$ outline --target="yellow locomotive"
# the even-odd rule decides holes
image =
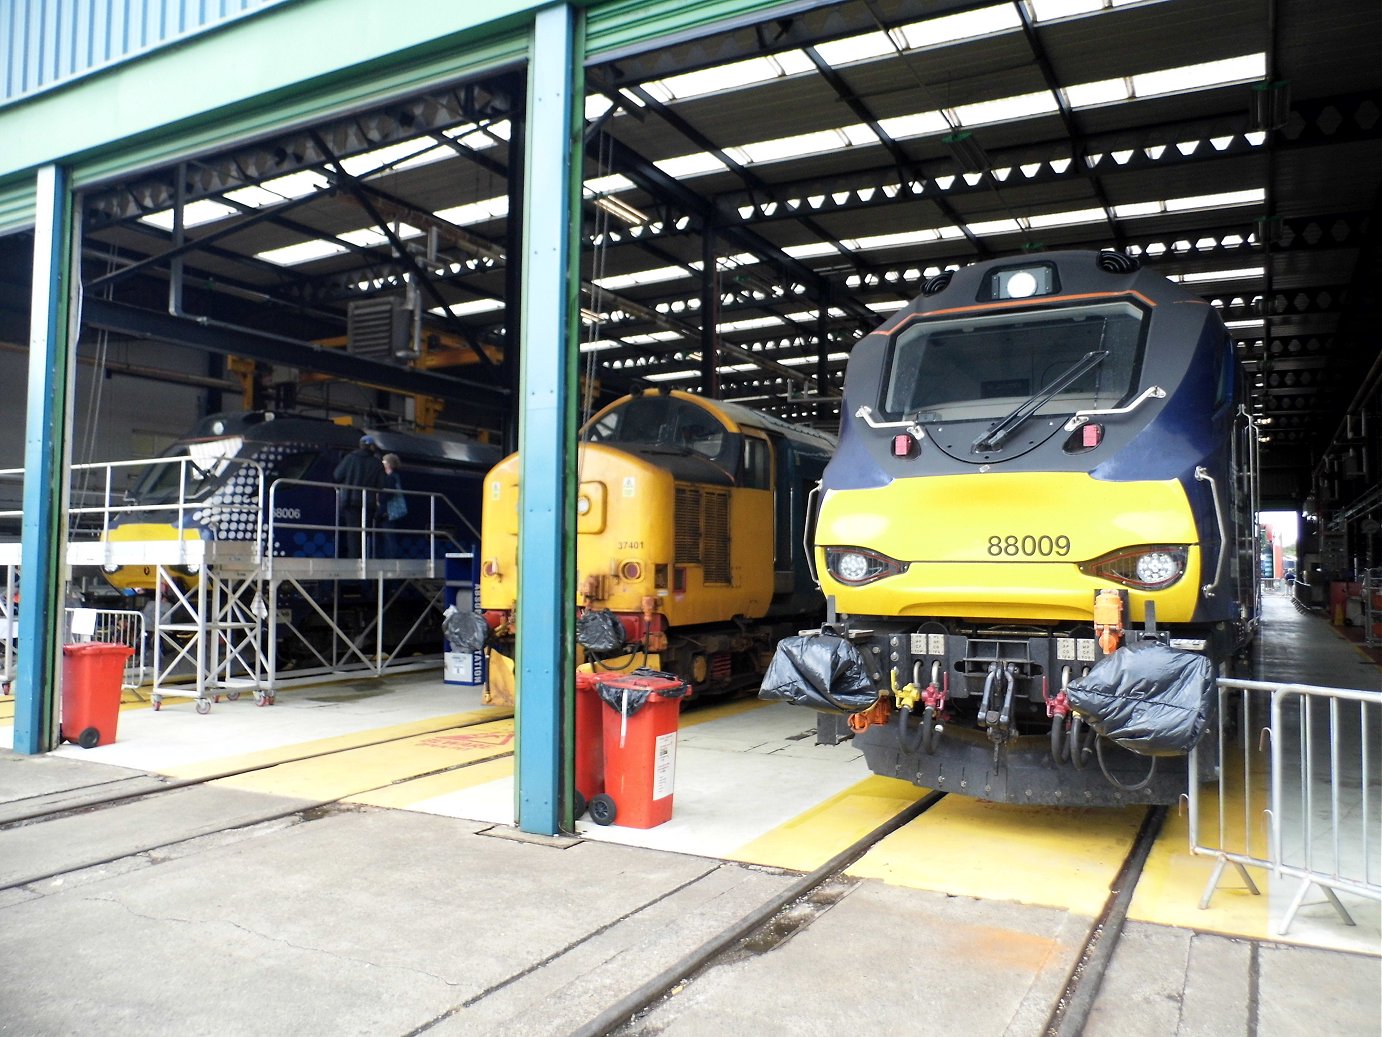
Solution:
[[[808,495],[822,474],[835,442],[829,435],[791,425],[748,408],[676,391],[649,391],[624,397],[595,414],[581,431],[578,452],[577,547],[578,641],[596,667],[617,668],[650,665],[680,674],[698,694],[754,685],[779,638],[824,606],[803,545]],[[518,457],[515,453],[494,466],[485,479],[481,558],[481,607],[500,648],[512,636],[517,587]]]

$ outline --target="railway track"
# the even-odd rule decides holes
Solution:
[[[933,791],[870,832],[735,925],[728,928],[571,1033],[569,1037],[648,1037],[662,1031],[656,1010],[673,991],[680,996],[701,977],[721,965],[732,963],[749,955],[768,953],[790,936],[812,925],[859,880],[845,876],[851,865],[888,836],[917,820],[944,799],[946,794]],[[1166,807],[1149,808],[1115,878],[1102,910],[1091,922],[1080,952],[1041,1032],[1044,1037],[1076,1037],[1081,1033],[1121,934],[1134,889],[1166,816]]]

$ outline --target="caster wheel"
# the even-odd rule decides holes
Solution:
[[[211,701],[207,699],[198,699],[196,702],[195,707],[198,714],[205,715],[209,713],[212,705]]]
[[[241,691],[231,691],[226,693],[226,699],[229,701],[237,701],[241,696]]]
[[[272,706],[276,703],[276,695],[267,695],[267,703]]]
[[[579,819],[587,812],[588,803],[586,799],[579,790],[575,790],[573,802],[573,818]]]
[[[221,695],[217,694],[213,696],[213,701],[218,704],[219,704],[221,700]]]
[[[613,799],[605,794],[598,794],[589,801],[588,809],[591,819],[601,826],[606,826],[612,823],[617,815],[617,808]]]
[[[100,733],[98,729],[94,727],[88,727],[81,731],[76,741],[79,746],[85,749],[93,748],[100,742]]]
[[[257,707],[262,707],[270,703],[268,698],[263,692],[255,692],[255,703]]]
[[[155,712],[161,710],[162,702],[162,698],[157,696],[152,699],[152,707]]]

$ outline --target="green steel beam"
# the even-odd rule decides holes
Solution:
[[[53,691],[56,685],[57,634],[63,601],[63,553],[66,537],[67,437],[70,391],[69,309],[72,223],[71,198],[66,171],[56,166],[44,166],[36,176],[36,211],[25,445],[20,591],[23,610],[18,649],[13,745],[16,752],[36,755],[55,747],[58,738]]]
[[[516,806],[520,830],[546,835],[571,829],[572,741],[574,702],[574,581],[575,393],[578,354],[578,288],[583,89],[580,15],[564,3],[542,10],[535,20],[530,68],[525,145],[520,353],[520,505],[518,542]]]

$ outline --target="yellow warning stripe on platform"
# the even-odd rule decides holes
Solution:
[[[495,781],[512,778],[514,761],[511,754],[503,757],[476,763],[458,770],[411,779],[348,798],[345,802],[396,809],[409,809],[446,795],[459,792]]]
[[[808,872],[814,870],[865,835],[905,809],[930,791],[897,779],[875,775],[865,779],[726,855],[730,859],[753,864]]]
[[[508,719],[461,729],[422,733],[415,737],[291,762],[212,782],[216,786],[329,802],[469,763],[513,753],[514,721]]]
[[[955,895],[1055,907],[1094,917],[1103,908],[1114,880],[1132,844],[1144,816],[1144,808],[1098,809],[999,804],[950,795],[909,825],[885,839],[847,870],[851,875],[882,880],[891,884]]]
[[[370,729],[312,741],[289,744],[269,749],[169,768],[161,773],[177,779],[198,779],[234,771],[277,765],[304,757],[354,749],[371,743],[417,735],[427,735],[489,720],[509,719],[507,710],[487,707],[428,719]]]

